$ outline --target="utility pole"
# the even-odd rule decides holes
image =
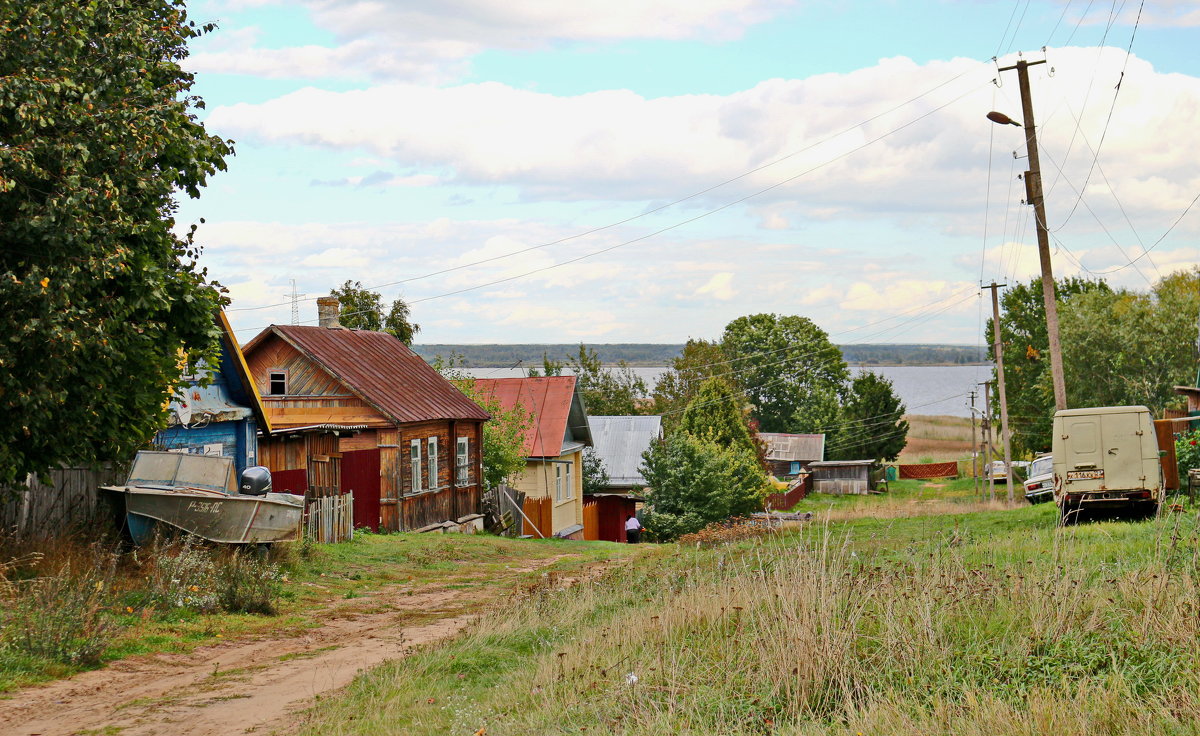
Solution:
[[[1020,58],[1013,66],[999,68],[1000,72],[1016,69],[1018,76],[1022,103],[1029,169],[1024,176],[1026,187],[1026,202],[1034,207],[1038,241],[1038,245],[1054,393],[1056,410],[1062,410],[1067,408],[1055,287],[1050,256],[1049,238],[1031,94],[1028,67],[1045,63],[1045,60],[1030,62]],[[999,113],[990,113],[989,118],[996,122],[1018,124]]]
[[[979,477],[977,467],[978,451],[978,447],[975,441],[975,402],[977,394],[976,390],[972,390],[968,393],[970,401],[972,438],[971,440],[972,462],[972,475],[974,483],[974,493],[979,496]]]
[[[1006,285],[998,284],[993,281],[990,286],[983,287],[991,290],[991,296],[993,315],[994,353],[997,365],[998,393],[1001,410],[1001,437],[1002,441],[1007,484],[1007,495],[1009,503],[1014,502],[1014,492],[1011,453],[1011,440],[1006,395],[1003,350],[1003,346],[1001,338],[1000,315],[998,300],[998,288]]]
[[[994,480],[990,471],[993,454],[991,436],[991,415],[990,410],[991,380],[979,384],[984,386],[984,398],[985,402],[984,417],[982,425],[985,449],[984,466],[985,477],[988,487],[988,500],[994,500],[995,491],[994,486]]]

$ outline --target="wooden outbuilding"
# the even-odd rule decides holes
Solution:
[[[337,321],[338,300],[328,297],[317,300],[322,323],[317,327],[272,325],[244,346],[245,356],[275,431],[259,443],[263,463],[285,484],[321,493],[354,491],[355,525],[383,531],[411,530],[479,514],[482,488],[482,425],[490,416],[394,336],[386,333],[344,328]]]
[[[839,495],[854,494],[866,494],[872,491],[870,476],[875,460],[848,460],[846,461],[828,461],[814,462],[809,465],[812,475],[812,488],[813,492]]]
[[[756,436],[765,446],[765,454],[769,473],[778,478],[792,478],[807,470],[812,463],[822,461],[824,457],[825,434],[770,433],[760,432]]]

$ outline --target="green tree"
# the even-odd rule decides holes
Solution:
[[[895,395],[892,382],[872,371],[864,371],[855,376],[851,384],[848,399],[842,410],[841,430],[835,443],[827,443],[829,459],[873,459],[883,461],[895,460],[905,447],[909,423],[902,418],[905,411],[904,403]]]
[[[760,432],[796,432],[802,424],[806,413],[813,413],[807,397],[817,396],[826,397],[822,408],[827,408],[828,396],[841,396],[849,376],[847,365],[839,349],[831,343],[826,333],[806,317],[757,314],[735,319],[726,326],[721,343],[742,388],[752,404],[752,415],[759,423]]]
[[[643,523],[656,539],[667,540],[696,531],[713,522],[761,510],[764,497],[771,490],[765,475],[752,450],[737,446],[721,446],[709,439],[682,432],[676,432],[653,444],[643,455],[642,474],[649,487],[647,508],[643,514]]]
[[[420,325],[411,322],[410,306],[402,299],[396,298],[385,316],[381,294],[362,287],[361,282],[348,280],[339,288],[331,290],[330,295],[338,298],[340,305],[339,321],[343,326],[350,328],[385,332],[398,338],[406,345],[411,345],[415,336],[420,330]]]
[[[582,466],[582,482],[584,494],[592,494],[604,492],[610,484],[610,477],[599,454],[593,448],[589,447],[584,450]]]
[[[505,409],[495,397],[480,390],[474,379],[461,370],[461,356],[452,355],[447,358],[438,355],[431,364],[442,376],[454,383],[456,387],[492,416],[483,426],[482,466],[485,486],[489,489],[495,488],[522,471],[526,467],[525,439],[529,430],[533,425],[533,417],[520,403],[510,409]]]
[[[1061,312],[1060,331],[1064,348],[1064,373],[1069,406],[1145,405],[1157,415],[1165,407],[1179,400],[1172,387],[1195,379],[1196,357],[1193,337],[1196,333],[1196,317],[1200,310],[1200,268],[1173,274],[1161,280],[1150,293],[1125,290],[1093,290],[1071,299]],[[1043,378],[1045,391],[1049,389],[1049,378]]]
[[[671,367],[660,376],[653,390],[654,409],[657,414],[662,415],[665,428],[669,431],[678,423],[681,413],[692,400],[704,381],[716,375],[726,373],[730,370],[719,343],[700,339],[688,339],[680,355],[672,360]]]
[[[1001,295],[1001,336],[1004,346],[1006,390],[1013,433],[1012,440],[1014,450],[1019,454],[1049,451],[1052,438],[1051,427],[1054,410],[1053,392],[1050,386],[1048,344],[1041,279],[1036,278],[1025,284],[1017,284]],[[1106,283],[1073,278],[1056,280],[1056,292],[1061,312],[1078,295],[1094,291],[1110,291]],[[988,346],[988,359],[994,361],[995,355],[992,346],[992,319],[985,324],[984,341]],[[998,396],[994,395],[992,404],[998,407]]]
[[[63,2],[56,0],[0,2],[0,304],[0,416],[0,484],[57,466],[127,459],[165,423],[167,398],[180,382],[181,362],[216,362],[218,333],[212,317],[227,300],[199,266],[194,227],[183,237],[175,235],[176,193],[195,197],[232,151],[231,142],[207,134],[194,112],[204,104],[189,92],[194,78],[180,67],[190,40],[212,29],[188,22],[182,0]]]
[[[578,378],[579,389],[588,413],[599,416],[637,415],[643,413],[642,403],[647,394],[647,388],[643,379],[635,374],[625,361],[620,361],[614,369],[603,366],[598,354],[581,343],[577,354],[568,357],[567,366]]]
[[[561,375],[566,364],[564,362],[555,360],[549,357],[548,353],[543,352],[541,368],[533,367],[529,368],[527,372],[527,377],[544,377],[557,376]]]
[[[681,431],[710,440],[723,447],[734,446],[750,450],[757,456],[759,452],[758,442],[747,425],[747,419],[741,395],[724,380],[719,378],[710,378],[703,383],[691,402],[682,413],[676,431]]]

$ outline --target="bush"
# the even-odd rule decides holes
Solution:
[[[696,532],[708,524],[761,510],[764,496],[772,489],[753,451],[736,445],[722,446],[708,439],[681,432],[675,432],[646,451],[643,456],[642,474],[651,490],[643,523],[656,540],[671,540],[681,535]]]
[[[1176,455],[1179,473],[1179,479],[1182,486],[1186,488],[1188,470],[1200,467],[1200,429],[1179,434],[1176,439]]]
[[[0,616],[0,646],[16,654],[45,659],[69,665],[96,665],[118,630],[118,624],[108,615],[109,600],[115,577],[116,555],[97,552],[95,564],[73,569],[68,563],[53,574],[13,583],[7,587],[10,594],[4,602],[5,611]]]
[[[147,579],[146,604],[161,610],[186,608],[206,613],[217,612],[275,614],[281,593],[279,566],[254,556],[252,551],[223,551],[204,548],[194,538],[186,537],[181,541],[153,547],[151,551],[154,565]]]
[[[233,613],[240,612],[267,615],[275,615],[281,592],[281,576],[277,567],[269,562],[257,558],[250,551],[233,551],[223,556],[217,568],[216,593],[221,609]]]

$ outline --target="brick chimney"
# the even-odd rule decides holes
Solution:
[[[343,329],[339,321],[339,301],[336,297],[330,296],[320,297],[316,300],[318,315],[318,326],[323,328],[332,329]]]

